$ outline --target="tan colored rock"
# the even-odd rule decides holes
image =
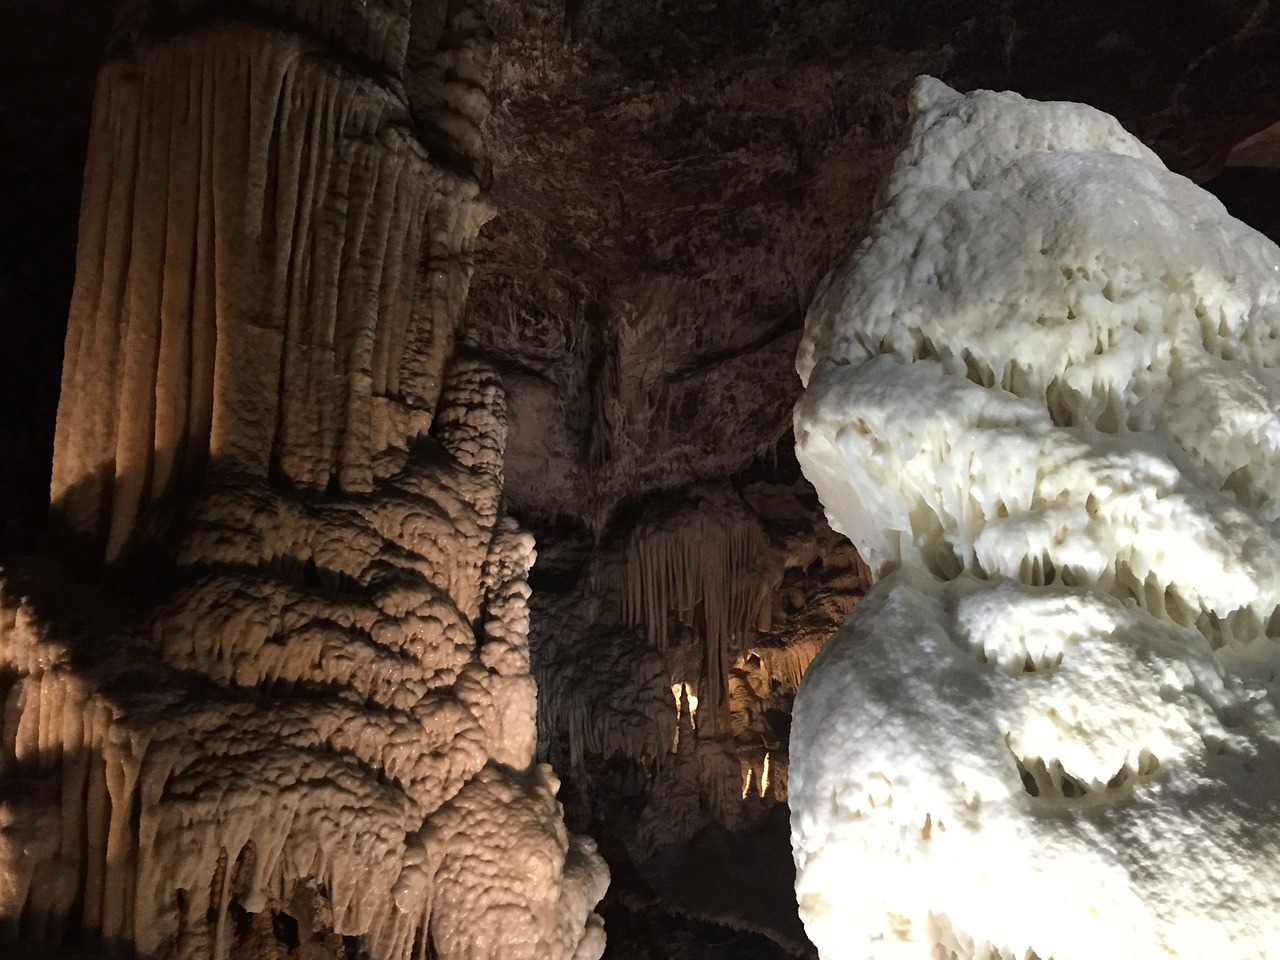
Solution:
[[[415,134],[399,73],[410,38],[408,3],[263,2],[298,28],[218,20],[163,40],[127,38],[101,74],[85,193],[76,290],[69,327],[52,490],[54,528],[89,568],[105,560],[110,582],[130,584],[124,610],[42,561],[0,573],[0,936],[20,941],[103,943],[146,960],[332,956],[350,936],[375,960],[414,958],[593,960],[603,951],[602,923],[592,912],[609,879],[592,843],[567,834],[550,769],[535,765],[536,697],[527,644],[532,537],[502,513],[505,390],[487,364],[452,353],[470,272],[469,247],[490,211],[476,179],[436,161]],[[122,20],[151,37],[145,4]],[[283,916],[290,934],[266,937]]]

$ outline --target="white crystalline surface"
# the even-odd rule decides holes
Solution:
[[[1110,117],[1090,108],[983,91],[966,97],[924,78],[913,93],[911,135],[882,192],[869,238],[824,285],[810,313],[797,365],[808,388],[796,411],[797,452],[835,528],[849,535],[880,580],[809,670],[795,705],[790,790],[798,901],[809,933],[824,958],[1269,959],[1280,956],[1280,482],[1275,466],[1280,434],[1280,251],[1158,160]]]

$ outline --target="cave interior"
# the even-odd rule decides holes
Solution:
[[[786,787],[791,706],[805,668],[871,584],[871,571],[827,522],[793,450],[792,411],[802,390],[793,366],[806,312],[821,280],[857,247],[907,123],[907,94],[916,76],[1098,106],[1260,233],[1280,239],[1280,14],[1267,2],[928,0],[409,0],[359,4],[328,0],[16,0],[3,13],[0,233],[0,575],[62,635],[62,661],[129,704],[138,684],[220,685],[222,699],[190,691],[175,709],[235,712],[258,697],[292,703],[323,695],[271,671],[249,677],[177,636],[216,619],[228,594],[279,581],[316,624],[375,625],[408,575],[343,567],[343,544],[446,584],[464,625],[498,645],[504,614],[528,635],[523,665],[508,672],[492,654],[491,714],[537,687],[536,728],[495,719],[487,763],[554,768],[565,833],[592,838],[610,874],[599,910],[612,959],[817,957],[795,912]],[[220,144],[242,119],[252,154],[260,101],[207,79],[249,48],[245,86],[278,81],[280,109],[262,164],[292,144],[303,158],[290,186],[244,167],[261,212],[307,179],[305,147],[322,154],[334,112],[367,113],[370,178],[335,187],[344,216],[367,218],[397,266],[370,240],[339,250],[275,235],[280,218],[253,228],[268,254],[315,268],[278,300],[369,317],[370,330],[416,330],[421,316],[436,318],[407,371],[375,373],[314,366],[311,327],[288,328],[280,361],[250,333],[219,339],[204,414],[196,386],[184,393],[175,450],[162,451],[165,361],[151,356],[148,435],[131,438],[129,401],[108,417],[101,398],[137,376],[123,325],[119,348],[81,345],[74,377],[68,329],[90,257],[110,264],[118,221],[121,146],[100,126],[136,122],[138,185],[184,167],[144,110],[213,111]],[[229,931],[206,942],[179,928],[180,955],[258,958],[371,956],[406,933],[343,934],[332,889],[288,898],[228,894]],[[0,931],[75,957],[141,949],[142,931],[69,893],[64,903],[6,910]],[[415,496],[449,503],[457,570],[386,527],[412,523]],[[43,782],[8,744],[0,800],[10,837]],[[171,206],[138,213],[132,257],[144,272],[148,215],[171,226],[151,269],[170,276],[176,230]],[[100,428],[118,472],[109,484],[87,475],[79,438]],[[232,246],[216,255],[210,290],[263,280]],[[199,305],[169,308],[167,287],[153,292],[159,312],[195,316],[179,364],[199,381]],[[127,675],[106,662],[154,638],[165,667]],[[188,177],[193,194],[242,189],[197,160]],[[227,298],[245,331],[259,331],[252,293]],[[112,88],[144,90],[135,121],[123,121]],[[290,120],[288,97],[308,83],[317,112]],[[111,341],[110,285],[103,280],[93,320]],[[237,536],[309,542],[309,552],[230,541]],[[383,698],[375,663],[360,696]],[[199,269],[188,265],[191,300],[199,301]],[[5,691],[26,671],[5,662]],[[501,413],[473,399],[502,392]],[[267,389],[271,415],[249,415]],[[141,481],[119,465],[141,456]],[[67,384],[83,391],[72,417]],[[527,956],[570,956],[541,946]]]

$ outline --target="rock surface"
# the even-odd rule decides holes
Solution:
[[[149,959],[289,956],[305,941],[311,957],[596,960],[605,946],[597,905],[609,879],[593,842],[565,830],[556,777],[536,759],[536,696],[527,643],[532,538],[502,509],[507,397],[490,365],[454,351],[474,239],[489,209],[472,170],[484,80],[474,16],[455,6],[306,3],[256,6],[222,17],[137,3],[120,11],[116,48],[100,72],[54,454],[51,527],[66,563],[133,601],[107,623],[93,614],[94,591],[41,560],[0,571],[0,657],[5,707],[0,727],[0,934],[22,945],[75,943]],[[399,74],[425,44],[440,70],[407,90]],[[414,132],[414,123],[434,123],[433,155]]]
[[[925,77],[912,90],[912,132],[890,175],[868,238],[816,296],[796,365],[807,388],[796,412],[797,453],[832,522],[868,560],[879,580],[814,663],[796,698],[790,789],[799,907],[822,957],[1094,957],[1106,951],[1136,958],[1215,956],[1264,959],[1280,949],[1280,668],[1276,453],[1280,438],[1280,249],[1164,165],[1111,117],[1089,107],[982,91],[966,96]]]
[[[790,699],[801,668],[857,597],[864,573],[796,482],[787,425],[799,387],[790,371],[805,309],[820,279],[864,234],[872,198],[906,127],[905,93],[914,75],[930,71],[961,87],[992,86],[1091,102],[1117,115],[1176,170],[1210,177],[1234,143],[1276,121],[1276,14],[1253,3],[1024,5],[992,0],[969,4],[727,0],[718,3],[502,0],[475,7],[415,3],[403,44],[403,103],[395,109],[443,172],[479,183],[498,212],[457,266],[473,273],[468,313],[456,329],[497,365],[510,397],[504,500],[539,542],[531,615],[533,669],[548,694],[539,718],[543,751],[556,758],[574,828],[591,828],[615,865],[618,929],[637,932],[672,910],[757,921],[770,911],[674,894],[689,875],[682,850],[724,849],[717,816],[753,831],[783,785]],[[61,346],[71,292],[75,222],[94,74],[110,35],[111,3],[17,3],[5,12],[0,165],[0,320],[31,346],[0,352],[0,553],[31,550],[45,517]],[[756,562],[771,573],[770,632],[733,638],[723,682],[730,722],[681,768],[709,775],[696,783],[657,774],[654,745],[673,742],[677,700],[662,683],[704,682],[708,633],[677,603],[652,630],[601,584],[640,581],[615,565],[659,522],[702,500],[717,517],[753,512],[769,551]],[[138,21],[138,37],[154,41],[211,18],[211,3],[160,4]],[[1252,217],[1271,187],[1235,166],[1236,197]],[[327,464],[359,463],[362,441],[306,464],[313,485]],[[363,395],[363,386],[291,382],[295,396]],[[698,842],[655,856],[650,840],[693,834]],[[313,3],[311,38],[327,44],[336,34]],[[361,42],[360,70],[386,61],[387,51]],[[278,940],[264,913],[250,930],[267,949]],[[412,317],[433,312],[426,283],[413,296]],[[424,429],[422,420],[378,416],[388,430]],[[600,682],[587,683],[589,651],[602,647]],[[399,453],[382,461],[375,488],[401,466]],[[688,944],[693,925],[673,921],[672,943]],[[773,923],[779,953],[801,949]],[[790,870],[779,833],[775,874]],[[257,22],[281,28],[280,5]],[[771,787],[757,796],[767,756]],[[582,748],[582,768],[570,765],[574,742]],[[325,909],[305,907],[322,929]]]

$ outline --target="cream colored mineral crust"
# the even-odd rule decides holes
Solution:
[[[824,958],[1259,960],[1280,956],[1280,600],[1280,250],[1164,165],[1110,117],[1088,107],[981,91],[965,97],[926,77],[913,90],[911,136],[881,193],[871,232],[847,265],[827,278],[811,309],[797,364],[807,389],[796,410],[797,452],[831,519],[868,561],[879,581],[814,663],[796,699],[789,784],[798,900],[809,933]]]
[[[0,723],[0,905],[7,936],[22,941],[66,939],[126,943],[139,958],[217,959],[238,956],[235,915],[287,910],[301,889],[319,889],[332,933],[356,937],[375,960],[433,957],[461,960],[596,960],[604,949],[603,927],[593,910],[609,879],[592,841],[566,833],[550,767],[534,763],[536,691],[529,667],[526,574],[535,557],[531,536],[498,512],[505,413],[497,378],[481,364],[459,361],[445,387],[428,464],[410,464],[363,496],[334,499],[285,494],[253,478],[222,478],[194,506],[177,553],[178,589],[140,626],[86,589],[40,567],[0,571],[0,656],[4,710]]]

